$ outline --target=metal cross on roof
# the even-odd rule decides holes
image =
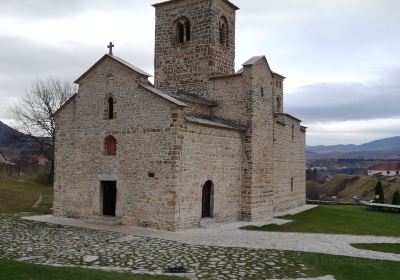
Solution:
[[[108,49],[109,47],[109,55],[113,55],[113,47],[115,47],[115,46],[111,41],[107,47]]]

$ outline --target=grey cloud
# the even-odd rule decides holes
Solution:
[[[143,8],[145,5],[138,5],[137,0],[58,0],[1,0],[0,5],[0,15],[22,19],[30,19],[41,20],[51,18],[58,18],[66,16],[71,16],[81,14],[90,11],[102,10],[103,11],[110,11],[130,9],[133,11]]]
[[[23,18],[38,18],[59,17],[67,14],[71,14],[78,9],[82,7],[82,1],[78,0],[54,0],[50,1],[46,0],[2,0],[0,4],[0,11],[3,16]]]
[[[370,84],[352,83],[321,83],[305,86],[286,95],[287,106],[287,110],[303,119],[304,121],[309,122],[335,121],[354,120],[367,120],[381,118],[387,118],[400,117],[400,81],[398,78],[400,75],[400,68],[394,68],[381,73],[382,77],[380,80]]]
[[[42,44],[18,37],[0,36],[0,43],[3,47],[0,57],[0,118],[8,118],[7,110],[10,104],[14,103],[16,99],[24,95],[26,90],[29,90],[32,82],[36,79],[40,79],[52,76],[72,82],[82,74],[106,52],[105,44],[92,46],[71,42],[58,46]],[[133,64],[151,73],[153,68],[153,58],[152,49],[136,49],[128,45],[120,45],[116,53]]]
[[[83,69],[93,63],[103,55],[106,51],[106,44],[88,45],[72,42],[56,45],[41,44],[24,38],[4,36],[0,36],[0,43],[3,47],[0,53],[0,59],[1,65],[0,72],[0,76],[12,76],[16,75],[21,76],[30,76],[55,75],[70,76],[79,74]],[[147,70],[152,66],[152,50],[143,48],[139,49],[132,48],[127,45],[122,45],[117,48],[118,54],[129,54],[125,59],[133,59],[132,63]]]

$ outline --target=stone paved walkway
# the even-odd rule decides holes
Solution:
[[[161,272],[167,267],[184,266],[199,279],[262,279],[306,277],[308,268],[299,260],[299,252],[285,252],[274,250],[263,250],[247,248],[229,248],[204,246],[146,237],[140,237],[121,233],[50,224],[8,216],[0,216],[0,256],[7,258],[35,263],[54,265],[66,265],[87,266],[95,268],[106,267],[135,272]]]
[[[276,232],[261,232],[240,230],[239,228],[250,224],[245,222],[239,222],[223,225],[217,228],[207,229],[196,229],[179,232],[166,232],[127,226],[105,227],[106,226],[89,225],[83,221],[63,218],[56,218],[51,216],[31,217],[37,221],[96,229],[99,230],[110,230],[116,232],[138,236],[155,238],[179,242],[192,245],[205,246],[232,247],[239,247],[255,249],[268,249],[311,252],[365,258],[398,261],[400,261],[400,255],[396,254],[386,253],[357,249],[351,246],[352,243],[400,243],[400,238],[390,237],[366,236],[327,234],[290,233]],[[263,224],[261,223],[249,223],[253,225]]]
[[[52,265],[70,265],[97,268],[107,268],[138,273],[162,273],[165,268],[183,266],[198,279],[284,279],[308,276],[308,269],[301,261],[300,252],[285,252],[281,250],[311,252],[367,258],[400,261],[400,255],[362,250],[351,247],[350,243],[400,243],[400,238],[323,234],[286,233],[245,231],[238,228],[250,224],[242,222],[223,225],[210,229],[195,229],[182,232],[166,232],[127,226],[119,226],[111,227],[88,224],[85,221],[47,216],[27,217],[22,219],[17,216],[0,216],[0,255],[12,259]],[[335,278],[329,276],[317,279],[331,280]],[[282,223],[286,221],[277,219],[272,222]],[[261,223],[250,223],[256,225]]]

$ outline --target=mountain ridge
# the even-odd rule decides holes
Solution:
[[[20,148],[25,146],[25,142],[24,144],[19,138],[19,136],[23,134],[12,128],[4,123],[0,121],[0,147],[5,148]]]
[[[328,159],[326,158],[335,159],[339,158],[344,159],[363,159],[367,158],[376,159],[400,159],[400,136],[393,137],[376,140],[362,144],[358,145],[353,144],[343,145],[334,145],[328,146],[324,145],[312,146],[307,146],[307,158],[310,159]]]

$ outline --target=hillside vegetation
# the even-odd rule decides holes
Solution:
[[[307,182],[307,188],[309,189],[313,188],[314,192],[318,192],[320,196],[325,196],[329,197],[336,196],[339,201],[351,201],[354,196],[357,196],[364,200],[368,201],[374,199],[375,193],[375,187],[378,181],[378,180],[372,177],[364,176],[340,175],[335,175],[331,180],[326,183],[322,185],[316,186],[315,182],[311,181]],[[391,204],[393,195],[395,191],[400,190],[400,183],[396,182],[392,183],[382,181],[385,197],[385,202]]]
[[[49,213],[51,207],[53,195],[53,188],[47,183],[40,182],[38,179],[29,177],[10,177],[3,173],[0,173],[0,214],[5,213],[7,214],[12,213],[16,213],[24,211],[26,212],[45,213]],[[33,207],[37,203],[37,207]]]

